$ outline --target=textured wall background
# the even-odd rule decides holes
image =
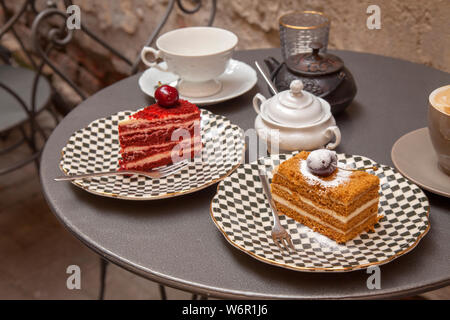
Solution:
[[[325,12],[331,19],[330,48],[369,52],[396,57],[432,66],[450,72],[450,0],[433,0],[429,1],[415,0],[275,0],[219,0],[215,26],[226,28],[236,33],[240,39],[238,49],[273,47],[279,46],[278,27],[278,16],[292,10],[317,10]],[[86,23],[122,49],[131,57],[137,55],[141,45],[157,23],[168,1],[154,0],[98,0],[94,1],[84,0],[78,2],[84,11]],[[205,0],[206,8],[192,17],[184,15],[178,9],[162,32],[181,26],[206,24],[209,1]],[[370,30],[366,28],[367,8],[370,4],[377,4],[381,9],[381,30]]]
[[[450,0],[328,0],[218,0],[218,7],[214,25],[231,30],[238,35],[240,40],[238,49],[249,49],[279,46],[278,25],[278,17],[284,13],[294,10],[316,10],[325,12],[331,19],[331,29],[329,43],[329,48],[368,52],[400,58],[428,65],[445,71],[450,72]],[[143,44],[159,22],[168,4],[168,0],[74,0],[81,8],[82,22],[132,60],[137,57]],[[81,32],[76,32],[76,40],[65,54],[55,53],[55,57],[69,74],[73,78],[89,93],[95,92],[103,86],[115,81],[129,72],[129,67],[97,45]],[[186,15],[176,6],[162,33],[175,28],[194,25],[206,25],[211,5],[210,0],[203,0],[204,6],[201,11],[193,15]],[[372,4],[377,4],[381,9],[381,30],[370,30],[366,27],[367,7]],[[17,45],[6,37],[1,42],[16,50]],[[18,7],[21,1],[9,0],[7,5],[12,8]],[[23,34],[29,33],[29,28],[23,23],[19,30]],[[38,8],[44,7],[46,1],[37,0]],[[192,7],[189,0],[182,0],[187,7]]]

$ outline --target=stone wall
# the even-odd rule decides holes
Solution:
[[[324,12],[332,19],[329,43],[329,48],[333,48],[366,52],[390,56],[428,65],[445,71],[450,72],[450,0],[423,1],[419,0],[329,0],[219,0],[214,26],[228,29],[237,34],[240,39],[238,49],[248,49],[274,47],[279,47],[278,24],[278,16],[292,10],[316,10]],[[136,58],[143,44],[160,20],[168,4],[168,0],[74,0],[75,4],[81,5],[82,22],[93,31],[131,59]],[[76,39],[74,43],[65,54],[56,53],[56,58],[89,94],[129,73],[130,68],[118,59],[113,57],[81,32],[77,32]],[[207,23],[211,1],[203,0],[204,8],[194,15],[183,14],[177,5],[161,33],[175,28],[194,25],[203,25]],[[377,4],[381,9],[381,30],[370,30],[366,27],[367,7],[372,4]],[[9,1],[8,5],[13,8],[18,6],[21,1]],[[22,33],[27,33],[28,27],[22,25],[20,29]],[[45,5],[45,1],[38,1],[38,8]],[[183,1],[189,8],[190,0]]]
[[[218,0],[218,10],[214,25],[228,29],[236,33],[240,39],[238,49],[249,49],[279,46],[278,25],[278,16],[292,10],[316,10],[325,12],[332,20],[329,48],[368,52],[390,56],[426,64],[450,72],[450,0],[433,0],[429,1],[413,0],[297,0]],[[145,0],[86,0],[78,2],[85,14],[85,22],[116,45],[130,57],[136,56],[142,44],[154,28],[169,1]],[[184,16],[178,8],[171,17],[163,32],[181,26],[206,24],[209,6],[206,5],[205,9],[193,16]],[[381,30],[370,30],[366,27],[367,7],[371,4],[377,4],[381,10]],[[209,4],[208,0],[203,3]]]

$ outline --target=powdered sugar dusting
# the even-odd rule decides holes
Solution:
[[[348,181],[352,173],[351,171],[339,170],[339,168],[337,172],[333,179],[329,180],[325,180],[322,178],[317,176],[310,172],[306,160],[300,160],[300,171],[303,176],[308,183],[312,185],[316,185],[318,184],[324,187],[336,187]]]

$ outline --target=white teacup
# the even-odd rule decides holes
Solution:
[[[151,47],[144,47],[141,52],[141,59],[147,66],[156,68],[163,71],[169,71],[179,76],[181,80],[178,83],[178,90],[181,95],[189,97],[203,97],[213,95],[221,90],[222,85],[217,78],[225,71],[234,49],[238,43],[238,39],[236,35],[228,30],[212,27],[190,27],[173,30],[162,35],[156,41],[157,50]],[[155,61],[160,57],[166,62],[167,67],[163,68]],[[153,56],[150,61],[146,57],[150,52]]]

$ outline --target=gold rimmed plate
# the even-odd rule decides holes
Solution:
[[[158,179],[153,179],[142,176],[116,176],[100,177],[71,181],[77,186],[91,193],[102,196],[131,200],[150,200],[168,198],[194,192],[207,187],[223,179],[235,170],[242,161],[245,150],[245,143],[242,129],[232,123],[225,117],[214,114],[206,110],[201,109],[201,126],[202,152],[185,167],[173,175]],[[62,151],[62,156],[60,162],[60,168],[64,174],[68,175],[117,170],[120,156],[120,147],[118,139],[118,123],[136,111],[122,111],[111,116],[93,121],[86,127],[74,133]]]
[[[339,244],[284,215],[279,216],[281,223],[291,236],[295,249],[290,252],[280,250],[271,237],[272,222],[269,204],[264,195],[258,174],[260,168],[264,170],[271,176],[274,168],[293,155],[281,154],[259,159],[257,162],[242,165],[218,185],[216,194],[211,203],[211,216],[213,221],[229,243],[238,249],[263,262],[273,265],[298,271],[319,272],[346,272],[366,268],[373,265],[381,265],[389,262],[413,249],[430,228],[428,199],[420,188],[390,167],[376,163],[372,160],[362,156],[338,154],[339,163],[356,168],[374,166],[378,168],[376,172],[368,171],[380,177],[380,191],[379,214],[383,216],[375,226],[374,232],[364,232],[344,244]]]

